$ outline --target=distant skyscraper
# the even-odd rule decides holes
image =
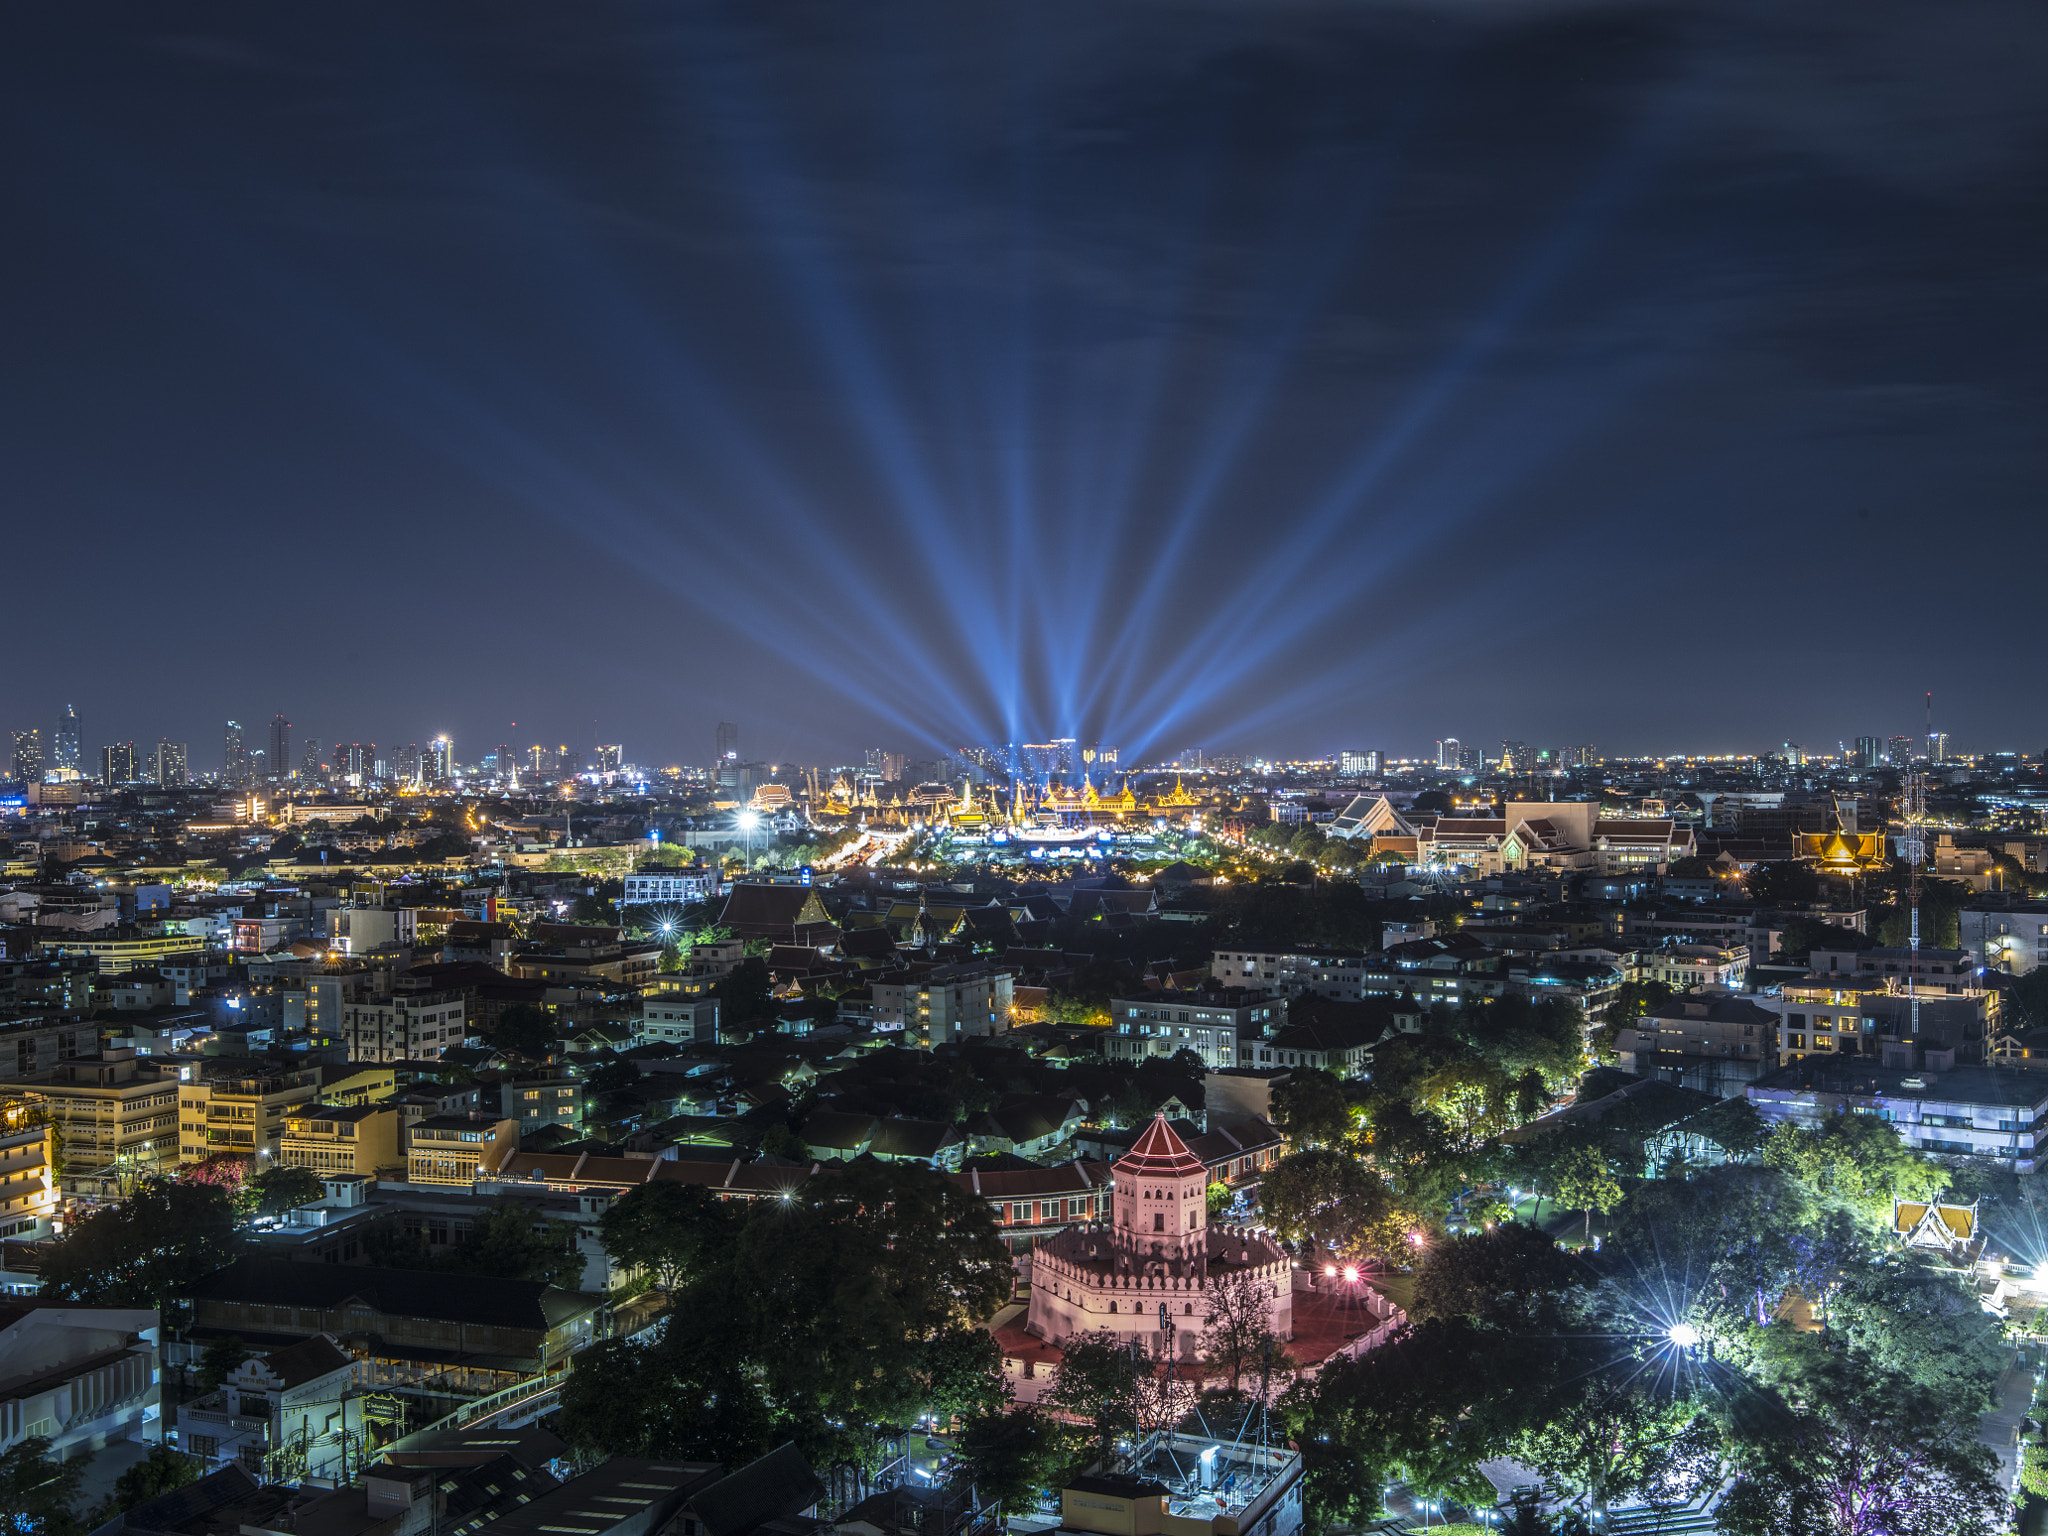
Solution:
[[[1502,740],[1500,756],[1500,771],[1505,774],[1525,774],[1533,771],[1535,765],[1535,754],[1526,742],[1515,740]]]
[[[536,744],[530,748],[528,755],[528,768],[533,775],[543,779],[552,777],[556,771],[556,764],[552,750],[542,745]]]
[[[1855,760],[1858,766],[1866,768],[1875,768],[1881,766],[1883,761],[1883,743],[1880,738],[1872,736],[1861,736],[1856,739]]]
[[[224,781],[232,787],[247,784],[250,774],[250,762],[241,727],[238,721],[230,719],[224,725]]]
[[[1464,765],[1463,751],[1458,738],[1448,737],[1437,741],[1437,765],[1440,771],[1461,771]]]
[[[317,739],[310,735],[304,744],[300,768],[302,777],[311,780],[318,780],[323,775],[323,759],[320,745]]]
[[[103,746],[101,757],[101,781],[108,787],[134,783],[137,778],[137,757],[134,745],[131,741]]]
[[[266,761],[266,771],[270,777],[281,780],[289,776],[291,769],[291,723],[280,713],[274,716],[269,728],[269,746]]]
[[[732,722],[718,722],[716,729],[716,749],[715,760],[719,762],[737,761],[739,754],[739,730],[737,724]]]
[[[189,783],[187,748],[185,744],[160,740],[155,752],[151,778],[160,787],[176,788],[185,786]]]
[[[430,782],[447,783],[454,778],[454,769],[451,739],[444,735],[438,737],[429,745],[426,758],[423,764],[423,777]]]
[[[599,744],[595,750],[594,766],[598,773],[616,773],[620,769],[622,757],[622,746],[617,744]]]
[[[1948,759],[1948,736],[1946,732],[1935,731],[1929,733],[1927,740],[1929,761],[1935,764],[1945,764]]]
[[[59,770],[79,771],[81,766],[78,720],[74,706],[67,704],[54,737],[53,766]]]
[[[333,748],[333,770],[352,783],[359,784],[374,772],[375,744],[347,743],[336,743]]]
[[[1583,769],[1592,767],[1594,763],[1594,748],[1591,744],[1565,748],[1562,754],[1563,765],[1569,769]]]
[[[1898,735],[1888,739],[1887,750],[1887,761],[1892,766],[1902,768],[1910,766],[1913,756],[1914,739],[1910,736]]]
[[[33,784],[42,782],[44,761],[42,739],[39,729],[30,728],[14,731],[12,741],[12,777],[25,783]]]

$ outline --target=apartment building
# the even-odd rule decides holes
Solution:
[[[78,1058],[0,1085],[0,1098],[40,1100],[49,1123],[61,1136],[67,1162],[61,1185],[66,1195],[118,1193],[122,1180],[138,1173],[169,1172],[179,1161],[179,1072],[173,1064],[138,1058],[131,1049],[110,1049],[98,1055]]]
[[[1366,995],[1368,978],[1373,974],[1366,955],[1310,948],[1282,952],[1235,950],[1212,951],[1211,976],[1224,986],[1262,987],[1289,994],[1308,992],[1345,1001],[1357,1001]]]
[[[189,1164],[222,1154],[251,1158],[278,1155],[290,1112],[318,1097],[320,1077],[317,1067],[284,1073],[259,1062],[228,1060],[216,1067],[205,1061],[187,1069],[178,1091],[179,1115],[178,1160]]]
[[[120,1441],[145,1439],[146,1426],[156,1421],[159,1401],[159,1314],[156,1309],[85,1305],[26,1297],[0,1297],[0,1453],[10,1450],[32,1435],[50,1439],[49,1456],[59,1461],[88,1456]]]
[[[437,1060],[447,1048],[460,1044],[467,1034],[466,1004],[458,992],[429,992],[380,1000],[368,999],[340,1003],[333,1033],[347,1049],[350,1061],[381,1062]]]
[[[872,982],[875,1027],[882,1030],[901,1028],[908,1043],[931,1047],[972,1037],[1000,1033],[1010,1028],[1014,997],[1014,974],[998,967],[973,963],[936,966],[921,972],[900,971],[888,974]]]
[[[2017,976],[2029,974],[2040,965],[2048,964],[2048,903],[2032,902],[1993,909],[1971,909],[1960,913],[1960,945],[1984,969]]]
[[[1284,999],[1249,993],[1244,987],[1183,993],[1161,992],[1111,1001],[1112,1028],[1102,1040],[1102,1053],[1110,1060],[1141,1060],[1150,1056],[1170,1057],[1183,1049],[1194,1051],[1211,1070],[1243,1065],[1239,1047],[1285,1024],[1288,1010]]]
[[[43,1105],[34,1096],[0,1103],[0,1238],[32,1240],[47,1236],[58,1203],[51,1157],[51,1136]]]

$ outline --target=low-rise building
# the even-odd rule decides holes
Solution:
[[[1279,951],[1234,949],[1212,951],[1211,976],[1222,985],[1269,989],[1289,994],[1307,992],[1353,1002],[1366,995],[1367,978],[1373,970],[1366,954],[1310,948]]]
[[[357,1368],[356,1358],[327,1333],[320,1333],[286,1346],[249,1356],[213,1391],[178,1407],[178,1448],[211,1467],[230,1462],[267,1481],[302,1481],[308,1477],[334,1477],[345,1465],[350,1452],[344,1429]]]
[[[519,1121],[511,1119],[487,1120],[454,1116],[432,1116],[416,1122],[407,1134],[406,1159],[409,1183],[470,1186],[479,1176],[479,1167],[488,1159],[492,1167],[504,1166],[508,1156],[518,1148]]]
[[[692,996],[656,990],[643,996],[641,1019],[632,1041],[633,1045],[716,1043],[719,1009],[718,999],[706,996]]]
[[[253,1349],[270,1350],[326,1333],[359,1360],[358,1384],[367,1387],[419,1383],[429,1378],[452,1395],[479,1394],[562,1368],[575,1350],[603,1337],[609,1319],[604,1298],[566,1291],[539,1282],[470,1275],[455,1284],[436,1272],[244,1257],[191,1285],[192,1324],[175,1350],[184,1363],[196,1363],[208,1345],[231,1334]]]
[[[0,1453],[33,1436],[51,1440],[50,1456],[60,1461],[88,1455],[121,1441],[142,1440],[157,1417],[160,1398],[159,1315],[156,1309],[97,1306],[13,1296],[0,1298]]]
[[[1283,1026],[1289,1014],[1285,999],[1239,988],[1219,988],[1187,992],[1160,992],[1113,999],[1109,1008],[1113,1027],[1101,1037],[1102,1053],[1110,1060],[1140,1060],[1150,1057],[1170,1057],[1184,1049],[1193,1051],[1210,1070],[1257,1063],[1240,1059],[1243,1045]]]
[[[1977,1066],[1942,1067],[1938,1070],[1886,1067],[1870,1061],[1809,1057],[1759,1079],[1747,1088],[1748,1099],[1767,1122],[1816,1127],[1837,1113],[1864,1113],[1889,1124],[1908,1147],[1931,1154],[1971,1156],[1991,1160],[2024,1176],[2036,1172],[2048,1154],[2048,1073]]]
[[[314,1103],[297,1106],[286,1117],[277,1155],[280,1166],[309,1168],[323,1175],[349,1174],[370,1177],[407,1168],[407,1158],[402,1146],[403,1107],[394,1103],[339,1104]]]
[[[1655,1011],[1616,1033],[1615,1048],[1621,1070],[1725,1097],[1739,1097],[1750,1083],[1777,1066],[1778,1014],[1754,1000],[1726,994],[1698,993],[1670,997]]]
[[[551,1123],[577,1132],[583,1128],[590,1095],[587,1085],[579,1079],[551,1075],[507,1079],[501,1086],[500,1113],[503,1119],[515,1122],[521,1136],[528,1135]]]

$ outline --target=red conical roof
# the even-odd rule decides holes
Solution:
[[[1161,1112],[1146,1129],[1128,1153],[1113,1164],[1113,1171],[1117,1176],[1150,1177],[1182,1177],[1205,1174],[1205,1165],[1172,1130]]]

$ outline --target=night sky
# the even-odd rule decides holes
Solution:
[[[2048,351],[2048,10],[2036,4],[1072,3],[521,5],[15,6],[0,59],[6,239],[0,242],[0,474],[10,553],[0,727],[43,726],[75,701],[86,741],[189,739],[195,768],[218,764],[220,720],[285,714],[323,740],[501,742],[618,740],[642,764],[709,760],[715,721],[740,721],[745,756],[839,762],[860,751],[1073,734],[1151,757],[1184,749],[1419,752],[1438,736],[1631,750],[1755,750],[1920,729],[1923,690],[1962,748],[2043,748],[2044,372]]]

